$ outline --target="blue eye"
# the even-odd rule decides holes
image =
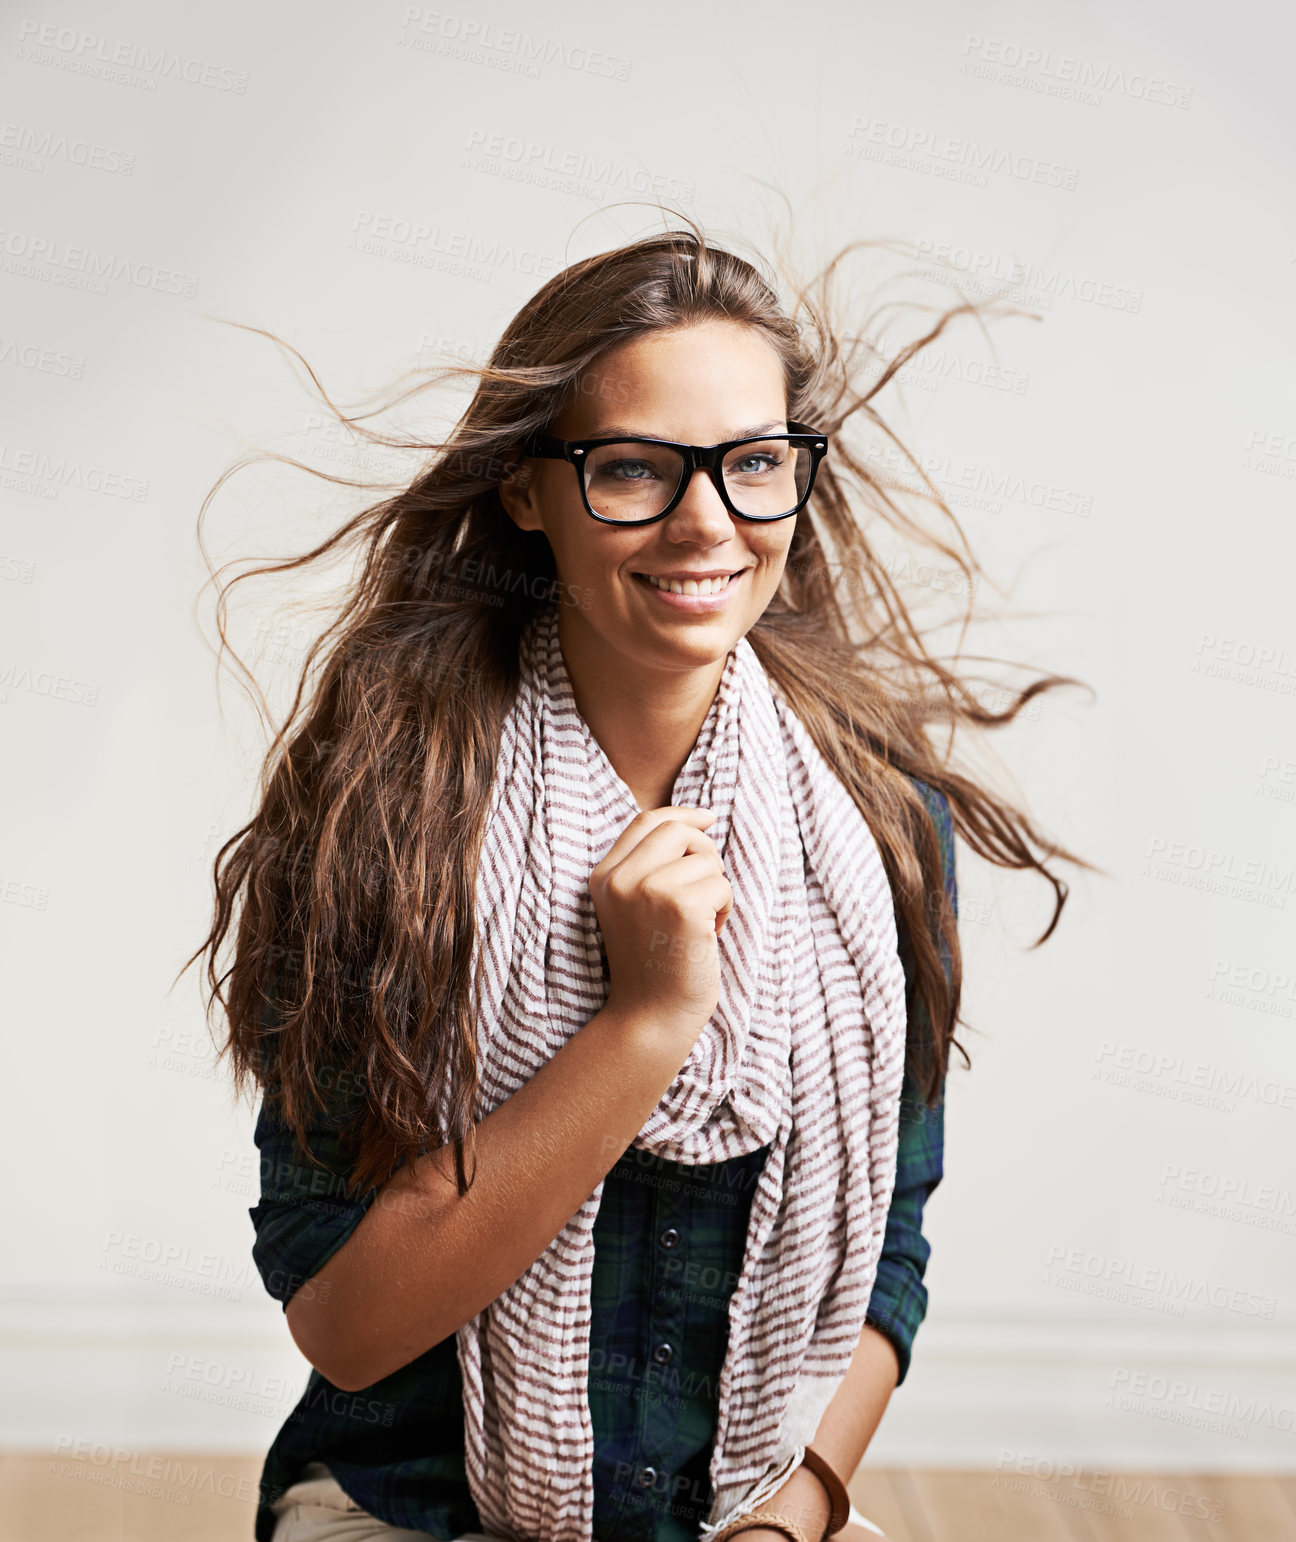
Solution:
[[[759,474],[762,470],[776,469],[780,463],[779,458],[768,452],[752,452],[735,461],[727,470],[727,474],[748,475]]]
[[[606,466],[598,468],[598,475],[619,474],[628,468],[652,474],[652,468],[642,461],[638,460],[623,460],[614,462]],[[620,479],[632,481],[645,480],[645,476],[622,476]]]

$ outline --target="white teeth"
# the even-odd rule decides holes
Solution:
[[[644,575],[652,586],[677,594],[686,595],[708,595],[723,590],[736,575],[732,574],[727,576],[713,579],[695,580],[690,579],[684,581],[659,579],[650,575]]]

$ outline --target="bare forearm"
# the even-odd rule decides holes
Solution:
[[[810,1443],[848,1484],[881,1420],[899,1376],[899,1363],[893,1344],[879,1331],[866,1323],[846,1375],[824,1413]],[[803,1465],[794,1470],[787,1481],[759,1507],[791,1518],[815,1542],[822,1540],[831,1512],[827,1489],[810,1469]],[[741,1532],[742,1542],[785,1542],[780,1533],[756,1526]]]
[[[870,1324],[865,1324],[847,1373],[824,1413],[811,1444],[846,1482],[850,1480],[878,1427],[898,1382],[899,1362],[894,1346],[888,1337]]]
[[[452,1150],[446,1146],[401,1169],[384,1185],[353,1235],[288,1307],[289,1328],[305,1356],[339,1386],[352,1391],[390,1374],[447,1337],[503,1292],[538,1258],[636,1136],[679,1070],[690,1047],[606,1009],[570,1039],[537,1073],[475,1127],[476,1175],[466,1196],[456,1195]],[[472,1151],[465,1149],[468,1172],[473,1174]]]

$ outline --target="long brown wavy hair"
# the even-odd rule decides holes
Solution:
[[[643,334],[721,317],[758,330],[784,361],[788,417],[834,436],[810,502],[799,516],[777,595],[748,635],[752,647],[860,808],[877,840],[890,881],[905,959],[912,964],[906,1065],[927,1106],[940,1101],[951,1048],[957,1046],[962,970],[955,916],[943,884],[939,838],[914,778],[947,797],[956,834],[992,864],[1040,872],[1054,890],[1054,914],[1034,947],[1053,933],[1069,891],[1042,859],[1055,856],[1098,871],[1044,836],[1020,810],[953,764],[931,731],[1005,726],[1043,691],[1079,681],[1049,673],[987,706],[977,685],[929,650],[866,523],[880,519],[906,540],[924,543],[958,569],[968,624],[980,568],[945,500],[879,416],[873,399],[958,316],[982,311],[962,295],[894,356],[832,324],[834,275],[850,244],[784,307],[764,258],[746,259],[708,239],[693,219],[672,210],[676,226],[573,263],[540,287],[509,323],[486,365],[455,361],[386,405],[458,377],[476,381],[470,404],[444,441],[384,435],[341,411],[294,348],[331,413],[374,445],[418,452],[423,469],[301,556],[252,567],[218,590],[217,626],[224,650],[226,605],[233,582],[352,553],[356,572],[335,619],[307,649],[292,703],[265,756],[257,810],[214,859],[215,921],[181,973],[206,952],[207,1014],[223,1007],[236,1094],[256,1082],[306,1150],[307,1129],[322,1118],[338,1129],[356,1189],[380,1186],[404,1161],[452,1143],[459,1193],[465,1193],[478,1073],[471,999],[475,879],[503,722],[518,681],[518,637],[538,606],[569,603],[544,534],[518,530],[497,494],[531,431],[549,426],[606,349]],[[857,412],[913,473],[889,477],[841,432]],[[269,453],[337,484],[373,487]],[[247,459],[226,470],[204,501],[198,528],[216,491]],[[917,506],[936,510],[946,529],[928,529]],[[223,967],[218,958],[233,927],[233,955]]]

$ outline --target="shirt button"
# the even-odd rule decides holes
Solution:
[[[673,1353],[672,1347],[667,1343],[661,1343],[653,1350],[653,1359],[659,1363],[664,1364],[671,1360]]]
[[[673,1227],[669,1227],[661,1233],[659,1240],[661,1246],[666,1249],[674,1248],[678,1244],[679,1238],[679,1232]]]
[[[651,1487],[657,1476],[656,1469],[650,1466],[647,1466],[640,1469],[636,1476],[636,1482],[640,1487],[645,1488]]]

